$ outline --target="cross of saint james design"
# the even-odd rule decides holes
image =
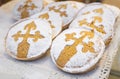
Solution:
[[[51,28],[55,28],[56,27],[52,24],[51,20],[48,19],[50,18],[48,13],[45,13],[39,16],[39,18],[43,19],[48,20],[48,21],[50,24]]]
[[[41,35],[39,31],[36,31],[35,34],[30,34],[31,29],[32,30],[36,30],[36,26],[34,22],[30,22],[32,23],[27,24],[24,29],[25,31],[26,29],[26,33],[25,34],[21,34],[21,31],[18,31],[16,35],[15,33],[12,37],[13,37],[15,41],[18,41],[19,38],[23,38],[22,42],[18,44],[17,53],[17,57],[20,58],[26,58],[29,50],[30,44],[26,41],[30,38],[33,38],[33,42],[37,42],[39,38],[40,39],[45,37]]]
[[[61,11],[61,9],[66,9],[67,7],[68,6],[64,4],[62,5],[57,6],[59,7],[57,10],[55,6],[49,8],[49,11],[53,11],[61,14],[59,15],[62,16],[63,18],[63,16],[67,17],[68,16],[66,12],[67,11]]]
[[[94,37],[94,35],[93,31],[83,31],[79,34],[81,34],[81,37],[79,38],[73,37],[77,34],[76,33],[68,34],[66,34],[66,38],[65,41],[74,40],[74,43],[71,45],[69,45],[65,46],[65,47],[60,54],[57,60],[57,64],[61,67],[64,67],[66,63],[70,60],[70,58],[76,54],[77,53],[76,46],[80,45],[79,44],[83,45],[82,52],[85,53],[89,51],[95,53],[95,51],[93,47],[94,43],[92,42],[88,42],[88,44],[83,42],[83,39],[87,37],[90,39]]]
[[[99,25],[99,27],[94,24],[97,22],[101,23],[102,22],[102,18],[98,16],[94,16],[96,17],[93,17],[93,21],[90,23],[88,23],[86,19],[79,21],[79,26],[83,27],[82,26],[82,25],[86,25],[86,26],[96,30],[97,31],[103,34],[107,34],[106,33],[104,30],[104,26],[103,25]]]
[[[28,9],[33,10],[35,8],[37,8],[37,6],[34,6],[36,5],[32,3],[32,0],[28,0],[26,1],[24,6],[20,6],[18,9],[19,12],[20,10],[21,14],[21,18],[25,18],[30,16],[29,15]],[[29,5],[30,4],[32,5]]]

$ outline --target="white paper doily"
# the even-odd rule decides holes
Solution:
[[[7,55],[6,51],[5,53],[4,43],[4,39],[11,24],[13,24],[15,22],[12,17],[11,12],[12,9],[16,1],[14,0],[4,5],[0,8],[0,73],[11,74],[13,74],[19,76],[19,79],[107,79],[109,75],[113,60],[115,56],[119,46],[120,38],[120,18],[118,18],[118,22],[117,20],[115,27],[116,26],[115,34],[112,41],[109,46],[104,53],[104,55],[100,61],[96,69],[84,74],[73,75],[71,74],[65,73],[57,68],[53,63],[49,55],[49,53],[44,56],[43,58],[33,61],[29,62],[19,61],[14,59]]]

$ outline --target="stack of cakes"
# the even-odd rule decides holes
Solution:
[[[22,60],[33,60],[42,57],[49,49],[51,57],[56,66],[62,70],[69,73],[82,73],[87,72],[95,68],[98,63],[103,55],[104,51],[111,41],[114,34],[114,29],[115,29],[114,25],[119,15],[119,13],[117,13],[118,9],[118,8],[107,5],[100,3],[93,3],[85,5],[84,3],[77,2],[73,1],[53,2],[49,4],[46,6],[43,5],[45,1],[41,0],[23,0],[18,3],[17,7],[13,11],[15,15],[14,16],[19,21],[12,25],[5,39],[5,43],[6,49],[10,56],[14,57],[15,59]]]

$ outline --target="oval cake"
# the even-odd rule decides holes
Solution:
[[[26,18],[36,13],[41,11],[43,7],[43,0],[20,0],[20,2],[18,2],[15,6],[13,10],[13,17],[17,20]]]
[[[116,17],[115,17],[113,12],[108,8],[101,4],[90,4],[86,6],[82,9],[80,11],[78,15],[74,21],[70,24],[69,28],[74,28],[81,27],[94,30],[99,36],[101,36],[104,41],[107,47],[107,44],[108,46],[113,36],[114,32],[114,26],[116,19]]]
[[[51,52],[51,56],[53,61],[57,66],[57,67],[66,72],[73,73],[82,73],[92,70],[92,69],[96,67],[93,67],[96,65],[103,55],[105,48],[105,46],[103,40],[96,34],[95,34],[93,30],[90,30],[82,28],[71,28],[73,29],[68,29],[64,31],[57,37],[55,39],[53,42],[50,52]]]
[[[49,48],[50,48],[52,40],[52,34],[51,30],[50,25],[47,21],[45,21],[38,19],[24,19],[26,20],[22,20],[14,24],[10,29],[6,37],[5,42],[6,49],[8,54],[14,58],[18,59],[19,60],[33,60],[38,58],[44,55]]]

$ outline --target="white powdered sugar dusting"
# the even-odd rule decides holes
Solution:
[[[120,14],[120,9],[117,7],[111,5],[105,4],[104,5],[112,10],[116,18],[118,18],[118,17]]]
[[[82,50],[83,46],[80,44],[76,46],[77,51],[75,55],[68,61],[63,69],[65,71],[73,73],[83,72],[95,65],[99,60],[102,56],[105,48],[105,46],[101,38],[98,37],[96,33],[92,39],[88,39],[88,37],[86,37],[83,41],[87,43],[90,41],[94,43],[93,49],[94,48],[96,52],[95,53],[91,52],[87,51],[89,52],[83,53]],[[85,31],[89,31],[91,30],[86,30],[82,28],[78,29],[80,28],[74,29],[76,28],[71,28],[73,29],[69,29],[62,32],[53,42],[51,49],[51,55],[54,62],[55,63],[59,56],[62,51],[62,49],[63,51],[66,45],[71,45],[76,41],[71,41],[72,39],[70,41],[66,42],[65,39],[65,34],[67,34],[76,33],[75,37],[77,38],[81,37],[80,32]]]
[[[32,6],[33,3],[36,7],[37,8],[31,9],[27,9],[27,11],[28,11],[30,16],[36,13],[41,11],[43,7],[43,0],[30,0],[33,2],[31,2],[26,6],[30,5],[28,6]],[[25,6],[25,2],[29,0],[22,0],[16,4],[13,10],[13,17],[17,20],[21,19],[21,12],[17,10],[22,6]],[[24,9],[25,9],[25,8],[24,7]]]
[[[55,66],[51,60],[51,57],[48,55],[35,61],[29,62],[23,62],[16,60],[11,57],[9,57],[6,53],[4,46],[4,39],[7,33],[9,28],[11,27],[10,25],[14,23],[13,17],[9,16],[11,17],[7,16],[11,14],[13,7],[16,3],[17,2],[22,0],[11,0],[11,1],[1,6],[0,9],[2,9],[3,11],[0,10],[0,18],[1,25],[0,34],[1,35],[0,42],[0,63],[3,65],[0,65],[0,72],[1,76],[0,77],[5,76],[5,79],[7,76],[7,79],[12,77],[12,79],[18,79],[16,78],[23,79],[57,79],[108,79],[108,77],[109,77],[112,64],[114,64],[114,60],[115,56],[119,51],[120,37],[120,17],[118,17],[118,18],[115,23],[117,23],[114,26],[116,30],[114,31],[115,33],[112,40],[110,44],[106,49],[103,56],[102,55],[101,59],[97,65],[97,67],[89,72],[82,74],[70,74],[62,72],[62,71],[55,67]],[[66,43],[72,45],[74,41],[71,40]],[[119,12],[119,8],[118,11],[116,10],[116,17]],[[52,0],[43,0],[49,2]],[[112,8],[115,13],[115,9]],[[4,10],[5,13],[3,13]],[[77,37],[77,36],[78,35],[74,36]],[[109,8],[111,8],[110,6]],[[61,37],[60,39],[62,39]]]
[[[45,20],[49,21],[47,22],[51,22],[50,25],[53,26],[55,27],[51,27],[52,31],[52,38],[54,38],[61,32],[62,28],[62,18],[59,16],[60,15],[52,11],[44,11],[46,12],[41,12],[34,15],[29,18],[39,18]],[[39,17],[42,16],[44,17],[44,14],[47,14],[48,16],[48,18],[46,20],[46,16],[45,18],[41,18]]]
[[[73,19],[76,15],[79,10],[73,7],[70,3],[66,1],[67,2],[55,2],[50,4],[45,7],[42,11],[49,11],[50,6],[51,7],[55,7],[56,11],[58,8],[59,11],[61,11],[56,13],[60,14],[60,12],[65,12],[63,13],[67,15],[63,16],[65,15],[61,16],[62,17],[63,25],[64,26],[68,25]],[[80,4],[80,5],[79,9],[85,6],[83,5],[85,4]],[[63,5],[67,6],[66,7],[66,9],[64,6]],[[62,5],[63,7],[61,8]]]
[[[78,15],[78,17],[70,24],[69,28],[83,27],[86,28],[93,29],[93,28],[85,24],[81,25],[80,26],[80,21],[85,20],[86,18],[86,22],[90,24],[92,23],[93,20],[94,22],[94,17],[98,17],[102,18],[102,22],[97,21],[93,24],[96,25],[99,29],[102,24],[104,26],[103,30],[107,33],[104,34],[97,31],[97,29],[95,29],[95,32],[102,37],[104,41],[105,41],[111,37],[112,37],[114,29],[114,26],[113,28],[116,19],[114,15],[113,17],[113,12],[107,8],[102,5],[95,5],[92,4],[87,6],[83,9],[82,9]],[[93,10],[98,9],[100,8],[103,9],[103,14],[101,14],[103,15],[92,12]],[[88,12],[89,10],[90,14],[83,15],[83,13]]]
[[[26,32],[26,30],[24,30],[25,26],[30,23],[33,22],[35,23],[36,27],[36,29],[35,30],[31,30],[30,33],[31,34],[33,34],[34,35],[36,31],[38,31],[41,33],[39,34],[45,37],[40,39],[39,38],[36,42],[32,41],[35,39],[33,38],[28,38],[27,42],[31,45],[30,46],[28,53],[27,58],[30,58],[38,56],[46,52],[49,47],[50,47],[52,39],[51,41],[51,37],[52,35],[51,33],[51,29],[49,23],[48,23],[45,21],[38,19],[27,19],[29,20],[24,20],[14,25],[13,26],[9,31],[6,39],[6,46],[7,50],[9,50],[11,54],[13,54],[15,57],[17,53],[17,48],[20,43],[22,42],[23,38],[18,38],[18,39],[16,42],[12,36],[14,35],[19,31],[21,31],[21,34],[25,34]]]

